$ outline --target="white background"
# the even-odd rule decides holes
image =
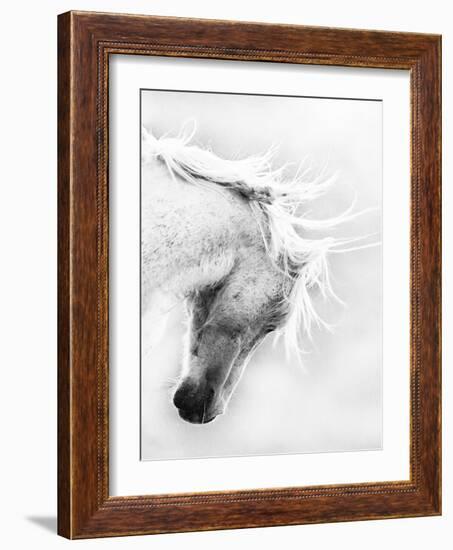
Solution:
[[[2,11],[2,79],[0,109],[2,155],[0,165],[1,196],[0,211],[2,264],[0,292],[2,341],[1,362],[3,377],[0,399],[2,430],[0,484],[1,490],[2,546],[6,548],[58,548],[71,545],[86,548],[172,548],[181,544],[187,550],[255,547],[261,548],[319,548],[378,549],[405,546],[415,549],[451,547],[446,539],[453,523],[451,488],[452,484],[450,423],[453,411],[451,398],[444,406],[444,517],[261,529],[73,542],[66,541],[55,536],[56,494],[56,14],[69,9],[79,9],[249,20],[334,26],[443,33],[444,97],[444,152],[451,150],[453,119],[451,113],[453,58],[453,25],[448,2],[432,0],[429,4],[419,1],[397,3],[389,0],[370,5],[349,0],[299,3],[291,0],[270,3],[235,0],[213,3],[196,0],[118,1],[70,1],[6,3]],[[451,324],[451,277],[453,218],[450,186],[444,186],[444,281],[444,334],[448,335]],[[444,366],[452,362],[451,339],[444,338]],[[453,392],[451,371],[444,369],[444,395]],[[452,179],[452,162],[445,153],[444,182]]]

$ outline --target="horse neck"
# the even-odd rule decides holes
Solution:
[[[247,203],[233,192],[216,188],[214,184],[196,185],[188,183],[177,176],[172,177],[163,163],[158,161],[144,167],[142,181],[142,244],[143,290],[145,295],[156,289],[182,298],[195,291],[217,283],[230,273],[237,258],[246,246],[259,243],[261,237],[255,220]]]

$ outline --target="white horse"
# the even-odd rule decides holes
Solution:
[[[252,353],[270,332],[283,335],[287,350],[300,351],[301,334],[309,335],[313,325],[326,325],[314,309],[312,294],[316,289],[326,296],[335,296],[329,280],[328,254],[334,252],[344,252],[347,241],[327,236],[315,239],[305,237],[308,230],[327,231],[353,217],[352,207],[335,219],[313,220],[303,216],[303,207],[324,193],[333,181],[307,181],[306,175],[298,175],[288,182],[284,178],[285,167],[272,169],[273,152],[240,160],[225,160],[206,150],[191,144],[195,130],[182,132],[178,137],[157,139],[143,127],[142,142],[142,311],[144,316],[183,299],[187,307],[188,327],[182,372],[173,400],[182,419],[194,423],[207,423],[223,413]],[[156,296],[165,296],[164,302],[156,303]]]

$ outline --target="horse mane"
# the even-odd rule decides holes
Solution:
[[[310,291],[317,289],[324,298],[332,298],[341,302],[331,286],[328,255],[373,246],[377,243],[344,248],[349,244],[367,237],[344,239],[327,236],[316,238],[306,238],[301,235],[308,231],[328,231],[370,210],[364,210],[354,213],[355,200],[346,211],[335,217],[322,220],[313,220],[301,214],[301,207],[325,194],[336,180],[336,176],[308,178],[308,171],[298,170],[293,179],[285,179],[284,174],[287,164],[276,169],[271,166],[277,149],[271,148],[263,154],[235,160],[222,159],[211,151],[191,144],[196,132],[196,124],[190,129],[186,124],[175,138],[164,136],[159,139],[142,127],[142,160],[145,164],[157,157],[164,161],[171,174],[177,174],[186,181],[196,185],[206,185],[233,190],[249,201],[251,209],[259,224],[267,252],[275,263],[293,283],[290,291],[283,297],[287,309],[286,322],[277,332],[277,336],[283,336],[287,353],[301,353],[301,332],[311,338],[313,325],[328,329],[332,328],[318,315]],[[262,218],[268,221],[265,229],[262,225]]]

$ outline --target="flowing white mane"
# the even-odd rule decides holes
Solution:
[[[301,215],[301,208],[324,194],[335,181],[334,177],[308,179],[306,172],[299,171],[290,181],[284,178],[285,165],[275,170],[271,165],[276,149],[271,149],[262,155],[236,160],[222,159],[210,151],[190,144],[197,128],[193,125],[192,129],[183,128],[177,137],[164,137],[157,139],[143,127],[142,132],[142,161],[145,163],[156,157],[162,158],[171,172],[196,185],[213,184],[234,190],[249,200],[250,206],[261,228],[266,249],[271,257],[288,278],[295,279],[292,289],[285,299],[289,310],[284,326],[277,332],[284,337],[286,351],[301,351],[300,341],[302,331],[310,337],[313,325],[330,328],[316,311],[310,291],[317,288],[324,298],[331,297],[341,301],[335,294],[330,281],[328,257],[330,253],[344,252],[377,245],[373,243],[350,248],[345,246],[368,236],[351,239],[341,239],[326,235],[315,239],[302,236],[308,231],[327,231],[366,212],[353,213],[354,202],[347,210],[336,217],[322,220],[314,220]],[[268,226],[265,230],[261,225],[263,214]]]

